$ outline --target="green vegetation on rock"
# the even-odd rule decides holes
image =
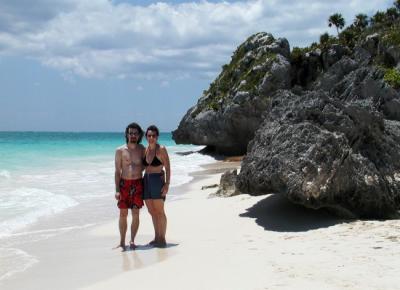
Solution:
[[[315,44],[315,46],[308,47],[302,48],[298,47],[294,47],[291,53],[291,62],[294,63],[300,63],[305,55],[310,52],[317,48],[319,48],[319,44]]]
[[[220,103],[224,101],[228,97],[230,92],[235,88],[238,88],[242,83],[241,90],[250,91],[255,93],[257,85],[265,74],[266,70],[258,70],[254,68],[265,63],[276,60],[276,55],[267,51],[254,55],[254,39],[263,35],[268,37],[266,44],[271,44],[275,40],[270,34],[258,33],[257,34],[250,36],[244,43],[239,46],[233,54],[230,63],[222,66],[222,71],[218,77],[210,85],[209,89],[203,92],[203,96],[207,97],[201,100],[197,105],[196,111],[192,112],[192,117],[194,117],[204,109],[217,111],[220,107]]]
[[[387,69],[385,73],[384,78],[385,82],[386,82],[394,88],[396,89],[400,89],[400,71],[395,68],[391,68],[393,69]]]
[[[273,53],[269,52],[264,52],[261,56],[257,58],[252,60],[247,69],[242,75],[238,83],[246,82],[240,86],[240,90],[244,91],[248,91],[253,94],[257,94],[257,87],[260,83],[266,73],[265,66],[277,60],[277,55]]]
[[[251,36],[242,44],[236,50],[232,55],[230,63],[222,66],[222,70],[218,77],[211,83],[209,89],[205,90],[197,105],[196,109],[192,112],[192,118],[205,110],[219,111],[223,107],[232,99],[234,92],[245,91],[253,95],[258,94],[259,85],[270,69],[273,62],[278,61],[277,55],[262,47],[276,41],[271,34],[258,33]],[[319,50],[316,55],[323,55],[334,45],[339,45],[352,49],[357,46],[362,46],[368,36],[378,33],[379,44],[394,49],[400,49],[400,0],[396,0],[391,7],[384,11],[378,11],[372,17],[362,14],[356,14],[352,23],[346,27],[343,16],[339,13],[332,14],[328,20],[328,25],[336,27],[338,35],[336,36],[325,33],[320,36],[319,42],[303,48],[295,47],[291,50],[290,60],[293,65],[301,66],[304,60],[308,61],[308,54]],[[399,71],[394,69],[394,63],[390,56],[379,55],[373,55],[373,65],[385,67],[385,81],[395,88],[399,88]]]
[[[388,45],[392,45],[400,47],[400,26],[399,28],[398,26],[394,28],[389,30],[383,37],[383,42]]]
[[[393,7],[388,8],[386,11],[378,11],[370,18],[364,14],[357,14],[354,19],[353,23],[344,28],[344,20],[339,12],[330,16],[328,23],[329,26],[335,26],[338,32],[338,38],[325,33],[320,36],[320,40],[318,44],[312,44],[311,46],[303,48],[293,48],[291,55],[291,60],[296,63],[304,58],[305,54],[318,48],[322,51],[329,49],[332,45],[337,44],[353,48],[358,44],[366,39],[367,36],[376,33],[378,33],[380,39],[385,46],[394,46],[400,49],[400,0],[396,0],[393,4]],[[378,58],[374,60],[374,63],[382,65],[386,65],[383,59]],[[338,31],[343,28],[341,32]]]
[[[356,15],[353,23],[354,27],[359,28],[357,29],[361,30],[367,27],[369,23],[369,20],[367,15],[365,14],[360,14]]]

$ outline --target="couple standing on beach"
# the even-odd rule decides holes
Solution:
[[[131,237],[129,246],[132,250],[136,248],[134,241],[139,225],[139,211],[145,203],[148,210],[152,218],[155,234],[155,238],[148,244],[158,247],[166,247],[166,241],[165,236],[166,232],[167,220],[164,210],[164,201],[169,188],[170,178],[170,166],[169,157],[166,148],[158,144],[159,131],[157,127],[153,125],[147,128],[145,135],[148,142],[147,148],[140,144],[144,133],[140,126],[136,123],[132,123],[127,126],[125,132],[126,144],[117,148],[115,158],[115,180],[116,192],[115,197],[118,201],[118,207],[120,210],[119,222],[120,242],[119,246],[125,249],[125,240],[128,224],[127,220],[129,208],[132,212]]]

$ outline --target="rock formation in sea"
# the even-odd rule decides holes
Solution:
[[[368,218],[390,218],[398,215],[400,207],[400,12],[397,17],[380,23],[376,22],[365,28],[351,26],[337,38],[332,37],[327,41],[302,49],[289,50],[287,39],[275,39],[271,34],[259,33],[252,36],[237,49],[231,61],[194,106],[183,118],[173,136],[178,143],[189,143],[205,145],[225,154],[246,154],[236,184],[241,192],[256,195],[270,193],[282,194],[295,203],[314,209],[328,208],[342,216]]]

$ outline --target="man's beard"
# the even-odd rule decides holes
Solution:
[[[137,144],[137,138],[136,140],[134,139],[129,139],[128,142],[130,144]]]

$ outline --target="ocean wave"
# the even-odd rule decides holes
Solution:
[[[39,230],[29,231],[18,233],[10,234],[9,237],[19,237],[28,235],[39,234],[47,234],[62,233],[74,230],[84,229],[90,227],[94,226],[97,224],[95,223],[89,223],[87,224],[75,226],[70,226],[58,228],[47,229]]]
[[[9,192],[9,194],[1,196],[0,210],[2,211],[1,217],[6,219],[0,222],[0,237],[9,235],[15,231],[35,222],[41,217],[56,214],[66,209],[77,205],[78,202],[67,196],[50,192],[42,189],[22,187]]]
[[[214,162],[216,161],[213,157],[205,155],[198,153],[193,153],[189,155],[182,155],[172,154],[170,155],[172,176],[171,181],[171,186],[178,186],[189,182],[193,179],[190,175],[190,173],[200,170],[202,165]]]
[[[12,233],[2,238],[0,237],[2,245],[6,247],[14,247],[20,244],[25,244],[28,239],[31,242],[36,242],[48,239],[49,238],[72,231],[85,229],[97,225],[96,223],[89,223],[84,225],[70,226],[57,228],[45,229],[41,230],[25,231],[16,233]]]
[[[13,248],[0,248],[0,281],[10,277],[18,272],[22,272],[31,267],[39,261],[34,257],[19,249]]]
[[[0,178],[2,178],[11,179],[11,175],[9,171],[5,170],[1,170],[0,173]]]

